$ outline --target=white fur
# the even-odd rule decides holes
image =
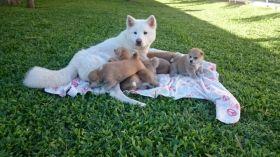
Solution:
[[[89,48],[81,50],[75,54],[68,65],[64,68],[60,70],[50,70],[45,68],[39,67],[34,67],[27,73],[25,78],[23,82],[27,87],[36,88],[55,87],[65,85],[78,75],[82,80],[88,80],[88,76],[89,72],[98,68],[107,63],[110,58],[115,57],[114,49],[120,47],[124,47],[132,51],[138,50],[142,51],[141,56],[146,57],[146,54],[156,37],[156,21],[154,16],[152,14],[148,19],[144,20],[142,19],[138,20],[128,15],[127,20],[127,26],[126,30],[122,31],[118,36],[108,39],[103,42]],[[143,103],[137,101],[129,98],[125,96],[118,86],[110,91],[110,95],[120,100],[131,104],[139,104],[143,106]],[[142,39],[142,46],[136,46],[136,39]],[[148,32],[145,36],[144,31]]]
[[[134,87],[138,86],[137,85],[137,84],[134,80],[132,83],[133,88]]]

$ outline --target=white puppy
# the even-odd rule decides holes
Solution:
[[[152,15],[145,20],[141,19],[135,19],[131,16],[127,15],[126,26],[127,24],[126,30],[123,31],[116,37],[108,39],[103,42],[89,48],[81,50],[74,55],[70,62],[65,68],[58,70],[51,70],[41,67],[34,67],[27,73],[25,78],[23,82],[27,87],[36,88],[54,87],[61,86],[67,84],[74,78],[78,76],[83,80],[88,80],[88,74],[92,71],[99,68],[106,63],[107,63],[110,58],[115,57],[114,49],[116,49],[120,47],[124,47],[132,52],[139,51],[142,58],[147,58],[146,54],[147,54],[151,44],[152,44],[156,37],[156,26],[157,26],[155,17]],[[145,104],[129,98],[123,94],[118,83],[113,89],[109,91],[110,95],[121,101],[126,102],[132,104],[139,104],[144,106]]]

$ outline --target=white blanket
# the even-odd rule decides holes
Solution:
[[[238,102],[234,96],[219,82],[218,78],[218,74],[216,71],[216,65],[212,63],[205,61],[203,64],[204,74],[200,77],[196,79],[179,75],[171,77],[167,74],[162,74],[158,75],[159,87],[151,89],[143,90],[129,91],[133,93],[154,98],[155,98],[159,95],[172,98],[176,100],[182,98],[192,98],[205,99],[213,102],[216,106],[216,118],[222,122],[228,124],[232,124],[238,122],[240,118],[240,106]],[[74,97],[79,93],[84,94],[88,92],[91,92],[95,94],[100,94],[103,89],[97,88],[91,89],[88,82],[76,78],[67,85],[55,88],[45,88],[45,92],[59,95],[63,97],[67,95]]]

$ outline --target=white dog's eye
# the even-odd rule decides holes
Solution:
[[[146,33],[148,32],[144,31],[144,35],[148,34]]]
[[[137,35],[137,32],[134,32],[135,35]]]

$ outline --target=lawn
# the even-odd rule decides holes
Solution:
[[[258,8],[247,5],[236,5],[218,1],[184,0],[180,1],[164,0],[136,0],[129,2],[125,0],[37,0],[37,8],[33,10],[25,8],[25,3],[17,7],[0,6],[0,84],[1,88],[0,99],[0,156],[154,156],[278,156],[280,152],[280,106],[280,13],[272,9]],[[117,34],[125,28],[125,20],[127,13],[137,18],[145,18],[152,14],[156,16],[158,23],[157,38],[152,47],[168,50],[184,52],[188,49],[194,47],[202,48],[206,54],[206,59],[217,64],[221,82],[240,102],[242,109],[240,122],[233,125],[226,125],[215,119],[215,108],[213,103],[205,100],[185,99],[177,100],[161,97],[154,99],[134,95],[130,96],[148,104],[143,108],[124,104],[106,95],[97,96],[90,94],[79,96],[74,99],[70,97],[63,98],[45,93],[41,90],[25,88],[22,84],[22,80],[26,71],[31,67],[37,65],[53,69],[57,69],[65,66],[79,49],[89,47]]]

